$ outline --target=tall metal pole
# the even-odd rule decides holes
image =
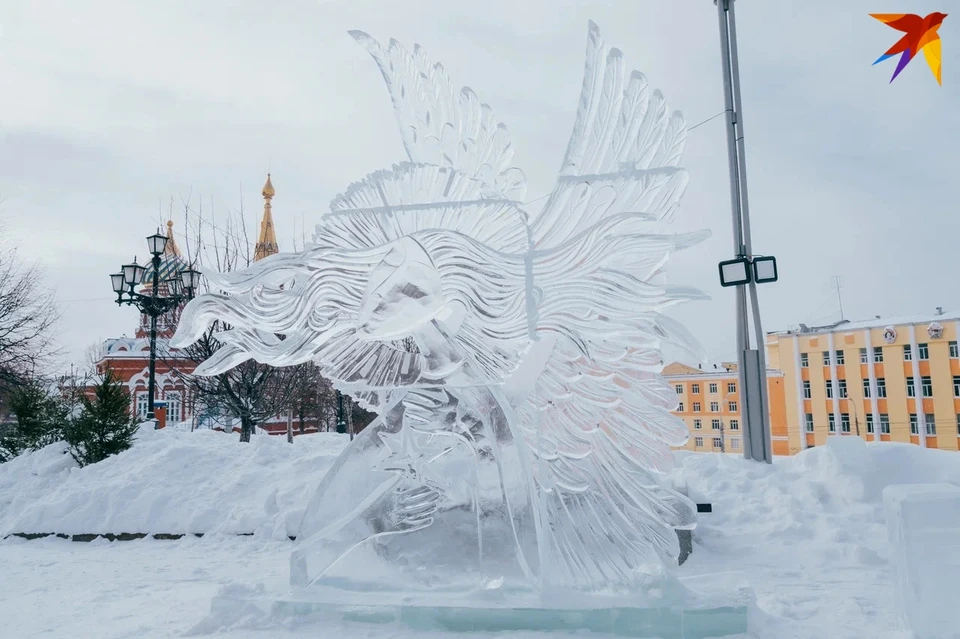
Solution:
[[[336,428],[338,433],[346,433],[345,425],[343,396],[338,389],[336,396],[337,396],[337,423]]]
[[[772,446],[770,436],[764,337],[761,326],[756,286],[752,277],[745,291],[743,285],[736,286],[736,338],[738,358],[738,374],[744,423],[744,458],[772,463]],[[713,0],[717,6],[721,46],[731,199],[734,250],[737,257],[752,257],[752,248],[745,164],[745,154],[734,7],[734,0]],[[749,291],[757,348],[750,348],[750,313],[747,297]]]
[[[152,260],[153,270],[153,281],[149,313],[151,321],[150,336],[150,350],[149,371],[148,394],[148,420],[155,420],[154,407],[155,387],[156,350],[157,328],[157,303],[159,275],[161,260],[159,255],[154,255]]]

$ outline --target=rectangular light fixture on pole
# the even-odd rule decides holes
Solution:
[[[757,284],[775,282],[778,280],[778,272],[776,260],[774,256],[753,257],[753,279]]]
[[[738,258],[731,260],[723,261],[719,263],[720,282],[722,287],[737,286],[747,284],[751,281],[751,267],[747,258]]]

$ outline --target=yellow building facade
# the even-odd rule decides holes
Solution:
[[[737,369],[735,364],[711,365],[705,368],[688,366],[680,363],[672,363],[663,368],[662,375],[676,390],[678,403],[675,414],[682,418],[690,431],[690,438],[684,449],[701,452],[721,452],[743,454],[742,418]],[[787,428],[784,375],[778,370],[768,370],[767,378],[771,420],[772,446],[775,455],[792,454]]]
[[[934,315],[858,322],[843,321],[829,326],[809,327],[801,325],[799,329],[767,334],[768,365],[782,371],[785,400],[786,432],[789,455],[809,447],[823,445],[831,434],[858,436],[870,441],[910,442],[922,446],[957,451],[960,440],[960,354],[958,348],[960,313],[944,314],[938,310]]]

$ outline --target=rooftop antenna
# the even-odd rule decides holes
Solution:
[[[832,279],[833,283],[833,287],[835,288],[837,293],[840,310],[841,322],[845,319],[843,310],[841,290],[843,287],[843,276],[833,276]]]

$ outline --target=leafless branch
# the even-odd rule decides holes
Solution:
[[[26,375],[32,375],[50,364],[61,351],[54,346],[54,330],[60,318],[60,314],[53,292],[44,286],[41,268],[35,264],[28,264],[21,259],[16,248],[8,245],[0,245],[0,384],[14,383]]]

